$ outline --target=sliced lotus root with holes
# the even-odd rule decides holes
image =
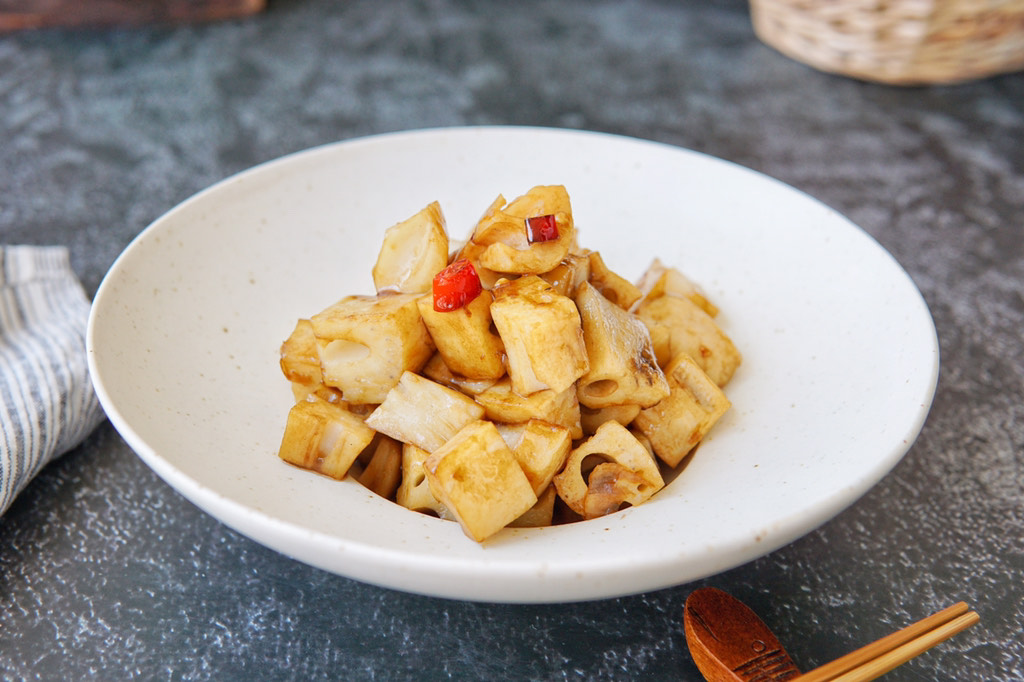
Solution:
[[[593,435],[572,451],[562,472],[555,476],[554,483],[560,498],[575,512],[586,518],[594,518],[618,510],[624,505],[635,505],[643,502],[665,485],[656,462],[647,449],[637,438],[618,422],[610,421],[601,426]],[[601,466],[606,463],[614,463],[619,469]],[[590,496],[599,496],[588,505]],[[616,502],[614,496],[622,498]]]
[[[407,442],[402,448],[402,473],[401,482],[396,492],[396,502],[407,509],[450,520],[454,520],[453,516],[442,503],[438,501],[430,490],[423,467],[424,462],[431,453]]]
[[[631,425],[648,439],[657,457],[670,467],[676,467],[708,433],[715,424],[731,408],[731,403],[724,393],[690,356],[681,353],[665,370],[671,389],[670,395],[659,403],[640,412]]]
[[[589,367],[578,383],[578,399],[581,405],[594,409],[629,404],[650,407],[669,395],[669,385],[657,362],[648,330],[639,319],[611,302],[589,284],[585,283],[578,288],[575,301],[580,315]]]

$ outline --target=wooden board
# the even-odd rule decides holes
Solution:
[[[62,26],[74,27],[132,25],[151,23],[170,23],[174,24],[222,20],[246,16],[260,12],[265,8],[266,0],[0,0],[0,33],[27,29]]]

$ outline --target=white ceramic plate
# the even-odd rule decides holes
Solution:
[[[860,497],[898,462],[918,434],[931,402],[937,378],[938,350],[934,326],[922,297],[900,266],[867,234],[824,205],[770,178],[726,162],[671,146],[602,134],[527,128],[455,128],[385,135],[324,146],[268,163],[225,180],[174,208],[139,235],[114,264],[95,297],[88,333],[90,367],[100,399],[115,427],[144,461],[181,494],[225,524],[273,549],[317,567],[377,585],[443,597],[502,602],[555,602],[609,597],[681,584],[743,564],[808,533]],[[348,293],[372,293],[371,271],[384,229],[439,199],[453,237],[462,237],[496,195],[515,196],[536,184],[564,183],[570,193],[582,245],[602,252],[608,265],[630,278],[639,275],[654,255],[677,266],[702,285],[721,310],[720,323],[744,354],[744,363],[726,390],[734,405],[680,476],[648,503],[598,520],[545,529],[506,530],[479,546],[463,535],[457,524],[406,511],[349,481],[338,482],[285,465],[275,456],[292,394],[278,367],[279,347],[299,317],[310,315]]]

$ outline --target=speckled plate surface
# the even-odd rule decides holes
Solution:
[[[930,406],[939,368],[934,326],[923,299],[904,271],[871,237],[829,208],[786,185],[741,167],[680,148],[603,134],[528,128],[452,128],[378,136],[320,147],[268,163],[225,180],[176,207],[142,232],[116,261],[96,294],[88,331],[89,362],[98,394],[114,426],[144,461],[185,497],[235,530],[296,559],[351,578],[401,590],[459,599],[510,602],[554,602],[612,597],[680,584],[737,566],[792,541],[826,521],[861,496],[897,463],[917,436]],[[299,316],[308,316],[348,293],[372,293],[371,270],[384,229],[438,199],[454,239],[463,235],[497,194],[514,197],[534,184],[563,183],[569,190],[582,245],[601,251],[610,267],[632,278],[655,256],[679,267],[702,286],[722,311],[718,320],[744,354],[744,363],[726,390],[734,405],[680,476],[648,503],[593,521],[545,529],[506,529],[481,546],[467,539],[456,524],[409,512],[348,481],[338,482],[285,465],[275,456],[292,394],[278,367],[279,347]]]

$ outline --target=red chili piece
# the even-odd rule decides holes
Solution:
[[[555,217],[553,214],[546,215],[527,218],[526,221],[529,242],[532,243],[556,240],[559,235],[558,229]]]
[[[482,291],[482,285],[473,265],[466,258],[455,261],[442,270],[434,277],[432,285],[434,310],[438,312],[449,312],[460,308],[466,305],[476,298]]]

